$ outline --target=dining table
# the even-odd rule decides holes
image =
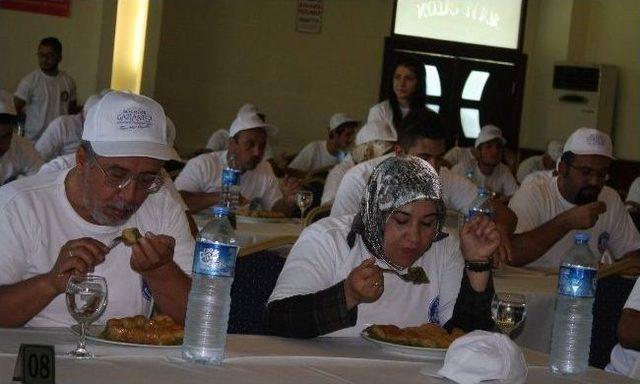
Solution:
[[[410,354],[389,352],[378,343],[374,343],[359,337],[320,337],[312,339],[290,339],[270,336],[248,335],[228,335],[225,358],[220,366],[211,366],[188,363],[182,359],[180,347],[147,347],[92,339],[88,341],[87,348],[96,355],[94,359],[80,360],[65,356],[66,352],[72,350],[78,337],[68,328],[0,328],[0,383],[11,383],[20,344],[52,345],[55,349],[55,383],[116,383],[120,384],[135,383],[161,384],[168,383],[343,383],[393,383],[412,384],[447,383],[452,381],[432,376],[443,364],[442,358],[428,361]],[[527,383],[545,384],[554,383],[634,383],[630,379],[593,368],[579,375],[569,376],[552,375],[547,369],[547,355],[522,347],[528,367]]]

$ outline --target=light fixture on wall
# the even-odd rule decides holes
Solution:
[[[111,84],[111,89],[129,90],[139,94],[141,84],[145,46],[147,19],[149,4],[149,0],[118,0],[113,56]]]

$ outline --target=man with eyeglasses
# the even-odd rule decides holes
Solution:
[[[612,143],[609,136],[595,129],[587,128],[579,128],[566,141],[558,168],[558,176],[532,183],[525,183],[512,197],[509,206],[519,217],[513,240],[512,264],[557,268],[561,259],[573,244],[573,236],[577,231],[590,233],[589,247],[599,259],[607,249],[615,260],[624,257],[640,257],[640,236],[620,197],[616,191],[605,185],[612,160]]]
[[[14,96],[14,101],[18,114],[26,113],[24,136],[35,143],[49,123],[60,115],[73,114],[77,113],[76,90],[76,83],[66,72],[59,70],[58,66],[62,58],[62,45],[56,37],[48,37],[41,40],[38,47],[37,55],[40,68],[26,75],[19,84]]]
[[[194,245],[184,210],[162,186],[161,170],[164,162],[178,157],[174,149],[168,144],[166,119],[162,107],[152,99],[130,93],[113,91],[107,94],[89,112],[85,122],[81,145],[76,154],[76,167],[60,172],[39,174],[19,180],[0,188],[0,242],[3,246],[0,268],[0,327],[31,326],[68,326],[75,323],[66,309],[64,293],[69,276],[91,273],[105,277],[109,288],[109,303],[101,319],[146,314],[152,299],[158,308],[178,322],[184,322],[190,279],[186,273],[190,271]],[[137,227],[143,235],[131,248],[113,241],[127,228]]]

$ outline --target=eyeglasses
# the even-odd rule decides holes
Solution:
[[[602,170],[598,170],[588,167],[577,167],[572,164],[568,164],[570,168],[574,169],[584,178],[590,178],[594,176],[599,180],[605,180],[605,181],[609,179],[609,169]]]
[[[91,157],[102,173],[105,177],[106,181],[110,186],[120,190],[125,188],[135,179],[137,189],[145,191],[148,193],[155,193],[161,188],[164,183],[163,177],[155,174],[144,174],[134,175],[132,172],[109,169],[105,170],[98,162],[95,154],[91,150]]]

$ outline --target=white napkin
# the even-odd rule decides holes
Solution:
[[[476,384],[486,380],[496,380],[500,382],[518,384],[524,383],[528,370],[523,354],[516,344],[507,336],[502,334],[483,331],[474,331],[456,340],[448,347],[443,366],[437,374],[461,384]]]

